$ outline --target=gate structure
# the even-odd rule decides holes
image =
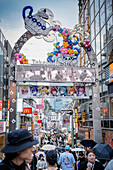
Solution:
[[[52,12],[48,9],[41,9],[34,15],[32,15],[33,10],[31,6],[28,6],[23,9],[23,17],[25,22],[25,26],[28,31],[27,31],[19,38],[14,47],[12,51],[10,66],[10,100],[9,119],[9,131],[14,130],[16,127],[16,95],[17,97],[16,90],[16,86],[17,88],[15,77],[15,67],[16,63],[15,58],[15,54],[19,53],[24,44],[31,38],[34,36],[37,38],[43,38],[45,41],[50,42],[54,40],[55,36],[54,29],[56,24],[57,25],[58,25],[58,21],[54,21],[53,19],[54,17]],[[85,37],[84,41],[82,42],[81,43],[82,48],[83,47],[87,54],[90,62],[91,68],[95,70],[95,82],[92,83],[92,87],[93,91],[92,100],[93,120],[94,138],[94,139],[97,143],[101,143],[102,139],[101,126],[100,105],[99,83],[98,76],[98,67],[96,55],[91,47],[90,48],[92,49],[88,50],[87,51],[87,47],[84,44],[85,39],[87,39],[89,35],[88,34],[86,31],[85,35],[82,26],[76,24],[73,30],[70,30],[72,36],[76,34],[80,34],[80,35]],[[27,11],[25,10],[30,10],[29,14],[27,17],[25,13]]]

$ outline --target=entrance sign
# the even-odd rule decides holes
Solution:
[[[25,43],[31,38],[35,35],[36,38],[43,38],[45,41],[50,42],[54,41],[56,35],[54,31],[53,31],[56,26],[55,32],[56,31],[58,30],[58,22],[53,20],[54,16],[52,12],[49,10],[44,8],[38,11],[38,14],[34,15],[32,15],[33,9],[32,11],[32,7],[28,6],[23,9],[23,17],[25,21],[26,28],[28,29],[18,40],[15,44],[15,45],[12,51],[10,65],[10,99],[9,120],[9,131],[16,129],[16,99],[17,95],[16,84],[17,86],[16,81],[37,81],[58,82],[74,82],[93,83],[92,86],[92,101],[93,119],[94,139],[97,143],[101,143],[102,141],[101,121],[100,110],[100,99],[99,88],[98,67],[97,58],[91,46],[89,50],[90,42],[86,39],[90,36],[86,32],[84,33],[83,27],[80,25],[76,25],[72,30],[65,30],[61,31],[60,35],[64,37],[64,43],[62,48],[60,52],[58,50],[55,54],[54,57],[58,55],[56,54],[62,52],[64,57],[63,58],[66,62],[67,58],[66,59],[64,55],[66,55],[63,53],[68,53],[70,56],[74,54],[73,53],[77,55],[77,49],[70,49],[73,47],[69,43],[72,38],[78,40],[78,38],[74,36],[78,33],[80,34],[83,39],[81,43],[79,44],[85,51],[88,57],[90,64],[90,68],[92,69],[86,68],[79,68],[71,67],[72,66],[69,62],[70,66],[70,67],[55,67],[56,70],[49,66],[43,65],[43,69],[41,73],[41,69],[42,65],[39,70],[39,66],[37,67],[38,69],[31,67],[17,66],[16,71],[16,77],[15,74],[15,68],[16,64],[15,55],[20,52],[20,51]],[[28,16],[26,16],[25,11],[28,9],[30,9]],[[47,24],[43,23],[43,19],[45,21],[46,18]],[[59,50],[59,45],[55,44],[55,45]],[[52,53],[50,56],[49,54],[49,59],[51,59]],[[48,31],[46,26],[49,28],[50,32]],[[69,31],[70,31],[70,36],[67,35],[67,32],[69,35]],[[73,58],[69,57],[69,61]],[[40,21],[38,20],[39,18],[37,17],[40,17]],[[52,63],[54,59],[52,57]],[[77,75],[74,75],[74,71],[75,73]],[[35,69],[36,69],[37,72],[35,72]],[[27,74],[30,73],[30,76]],[[29,68],[28,70],[25,68]],[[74,147],[73,142],[72,145]],[[23,77],[21,75],[22,73]],[[45,74],[44,72],[45,69]]]
[[[91,68],[72,67],[70,67],[55,66],[41,65],[29,65],[31,66],[25,65],[16,65],[15,80],[18,81],[30,81],[51,82],[66,82],[89,83],[95,83],[95,69]]]

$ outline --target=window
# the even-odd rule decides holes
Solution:
[[[107,23],[107,42],[109,42],[113,37],[113,16],[111,16]]]
[[[107,18],[107,20],[110,15],[111,15],[112,11],[112,0],[106,0],[106,8]]]
[[[91,42],[93,40],[95,35],[94,32],[94,21],[91,25]]]
[[[101,31],[101,47],[103,50],[104,45],[105,47],[106,41],[106,34],[105,25]]]
[[[99,20],[100,22],[99,18],[99,14],[98,14],[95,19],[95,24],[96,32],[96,36],[100,29],[99,26]]]
[[[95,53],[95,39],[91,44],[92,47]]]
[[[98,13],[99,9],[99,0],[95,0],[95,15]]]
[[[100,53],[97,57],[97,61],[99,64],[101,60]]]
[[[99,33],[96,38],[96,53],[97,55],[100,51],[100,33]]]
[[[104,4],[100,10],[100,15],[101,25],[101,29],[102,27],[105,23],[105,6]]]
[[[110,97],[110,117],[113,117],[113,97]]]
[[[94,3],[93,3],[90,9],[91,23],[94,19]]]
[[[100,0],[100,8],[104,2],[104,0]]]

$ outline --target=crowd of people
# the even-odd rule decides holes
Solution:
[[[0,170],[51,170],[105,170],[112,170],[113,168],[113,160],[108,161],[104,160],[98,160],[96,157],[95,151],[91,148],[87,148],[87,151],[73,152],[72,151],[69,145],[65,145],[64,150],[61,150],[61,146],[59,150],[58,147],[53,150],[46,150],[46,151],[39,149],[41,148],[36,148],[36,143],[37,145],[38,141],[33,139],[33,135],[26,129],[17,129],[19,130],[14,130],[9,133],[8,136],[8,141],[4,148],[0,151],[5,154],[5,158],[1,161],[0,162]],[[1,153],[0,156],[2,156]]]

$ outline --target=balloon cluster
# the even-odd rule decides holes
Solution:
[[[80,48],[74,48],[74,46],[78,44],[79,40],[78,36],[74,35],[72,38],[70,34],[71,34],[69,29],[64,28],[62,29],[59,25],[55,25],[53,30],[56,31],[60,32],[58,34],[59,37],[63,37],[63,42],[62,46],[60,46],[60,42],[54,43],[54,48],[55,46],[56,50],[50,53],[48,53],[48,56],[47,61],[50,62],[55,62],[56,55],[57,57],[59,53],[60,54],[63,56],[63,59],[68,60],[72,60],[77,59],[79,54],[80,54],[81,51]],[[72,39],[73,37],[74,41],[73,43]],[[68,58],[64,56],[69,56]]]
[[[80,42],[80,45],[83,47],[87,48],[87,51],[91,51],[91,45],[90,40],[84,40]]]
[[[15,56],[15,61],[19,60],[20,64],[28,64],[28,59],[26,59],[26,55],[25,57],[23,53],[16,53]]]

